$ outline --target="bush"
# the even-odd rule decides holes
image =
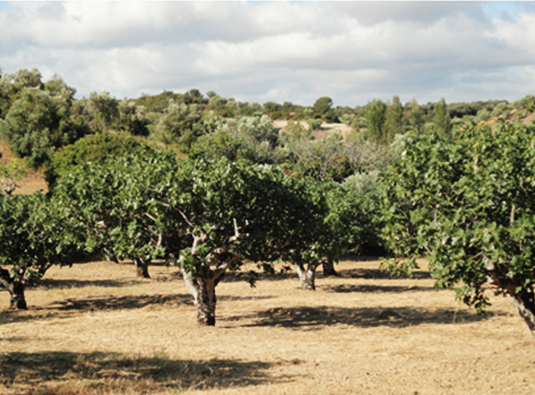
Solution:
[[[203,109],[197,104],[188,105],[171,102],[167,108],[156,126],[154,136],[157,140],[167,144],[178,144],[179,150],[185,153],[189,153],[191,147],[197,140],[200,136],[214,132],[217,129],[219,118],[210,113],[203,114]]]
[[[260,117],[244,117],[236,121],[230,120],[215,132],[204,136],[201,136],[191,149],[190,156],[216,160],[223,157],[233,161],[240,159],[247,159],[256,163],[273,163],[275,160],[275,149],[278,143],[278,130],[272,126],[272,122],[270,118],[264,115]]]
[[[153,148],[144,141],[126,134],[120,134],[98,133],[81,139],[74,144],[66,147],[58,151],[45,172],[46,180],[49,185],[49,189],[52,190],[57,179],[63,173],[68,171],[73,166],[87,162],[100,163],[105,163],[115,158],[127,153],[140,153],[149,155],[153,152]]]

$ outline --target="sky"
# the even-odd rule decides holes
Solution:
[[[90,92],[107,92],[120,99],[160,93],[165,90],[183,93],[193,88],[246,102],[288,101],[302,105],[312,105],[318,97],[329,96],[336,106],[361,106],[377,98],[388,102],[397,94],[403,103],[415,99],[420,103],[435,102],[443,98],[449,103],[504,99],[512,102],[535,92],[535,2],[341,2],[337,1],[209,2],[64,2],[49,2],[0,2],[0,68],[5,73],[13,73],[22,68],[37,67],[46,81],[56,73],[77,90],[77,97],[89,96]]]

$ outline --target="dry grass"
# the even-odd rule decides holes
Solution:
[[[485,318],[455,302],[451,291],[436,291],[426,271],[418,271],[413,279],[389,279],[378,270],[379,262],[345,260],[337,267],[341,275],[336,278],[318,278],[318,291],[300,291],[294,274],[263,278],[251,289],[241,275],[230,275],[218,287],[218,321],[215,328],[198,327],[195,321],[195,309],[176,269],[163,266],[151,267],[152,280],[137,280],[132,266],[98,262],[51,269],[41,285],[27,292],[28,312],[7,312],[8,298],[4,291],[0,302],[0,394],[172,394],[182,392],[209,394],[344,394],[533,394],[535,390],[535,341],[507,298],[496,298],[492,309]]]

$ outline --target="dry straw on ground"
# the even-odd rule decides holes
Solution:
[[[218,287],[218,320],[215,328],[198,327],[195,321],[195,309],[175,267],[151,266],[153,280],[137,280],[131,265],[96,262],[51,269],[40,286],[26,293],[30,311],[9,313],[7,292],[0,295],[0,394],[173,394],[181,392],[211,394],[531,394],[535,393],[535,342],[508,299],[495,298],[493,307],[485,318],[455,302],[452,291],[436,291],[426,271],[418,271],[413,279],[390,279],[379,271],[378,261],[345,260],[337,268],[341,275],[335,278],[319,278],[317,292],[301,291],[293,274],[261,278],[256,288],[250,288],[242,275],[229,275]]]

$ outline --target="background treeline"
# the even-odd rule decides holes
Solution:
[[[106,92],[90,94],[88,98],[75,99],[75,88],[69,86],[58,75],[45,82],[37,69],[23,69],[13,74],[3,74],[0,79],[0,135],[18,157],[23,158],[31,169],[46,166],[59,148],[73,143],[86,135],[105,132],[124,132],[134,136],[145,137],[156,144],[169,146],[184,154],[211,156],[243,157],[262,163],[292,164],[302,173],[311,173],[320,178],[340,180],[352,174],[375,169],[391,161],[382,149],[408,134],[418,134],[436,130],[445,135],[477,125],[493,124],[500,119],[525,118],[535,102],[535,97],[531,95],[512,103],[505,101],[494,101],[446,104],[443,99],[436,103],[418,104],[416,100],[403,104],[396,95],[390,103],[375,99],[364,106],[348,107],[335,107],[331,98],[321,97],[311,106],[301,106],[290,103],[243,103],[230,98],[224,98],[211,91],[205,94],[196,89],[183,93],[164,92],[158,95],[120,100]],[[323,122],[349,124],[353,132],[343,141],[339,136],[314,139],[314,131],[321,129]],[[273,127],[271,120],[285,119],[289,123],[282,131]]]

